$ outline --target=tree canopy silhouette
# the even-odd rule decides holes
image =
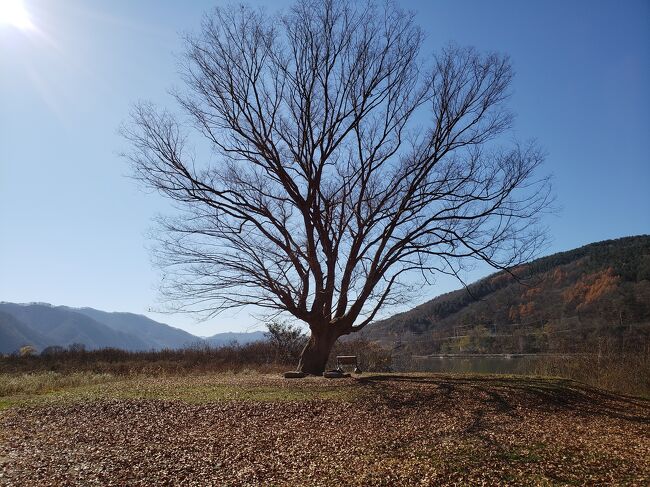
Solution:
[[[534,143],[518,144],[507,139],[513,118],[506,105],[513,73],[507,56],[448,45],[433,57],[421,53],[425,38],[411,15],[389,2],[380,5],[334,0],[304,1],[275,16],[246,7],[218,8],[205,18],[200,35],[186,37],[187,50],[182,69],[184,89],[174,93],[186,120],[144,102],[134,107],[132,124],[123,131],[133,147],[128,154],[136,177],[176,202],[182,215],[163,219],[156,254],[165,276],[162,293],[181,309],[212,314],[228,308],[253,305],[277,312],[286,312],[308,324],[311,334],[298,368],[307,373],[321,374],[336,338],[362,329],[385,307],[408,298],[406,286],[440,273],[456,274],[466,261],[477,258],[501,270],[531,258],[543,238],[537,219],[550,200],[548,179],[535,175],[544,155]],[[200,157],[191,144],[201,138],[210,143],[210,156]]]

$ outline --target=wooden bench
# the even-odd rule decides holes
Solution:
[[[355,355],[342,355],[336,357],[336,369],[343,373],[343,366],[346,365],[350,366],[354,366],[354,373],[361,374],[362,372],[358,365],[357,356]]]

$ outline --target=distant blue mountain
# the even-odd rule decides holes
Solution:
[[[148,348],[161,349],[166,348],[173,349],[186,347],[202,341],[200,338],[187,332],[153,320],[145,316],[131,313],[121,312],[107,312],[98,310],[91,308],[66,308],[91,318],[94,320],[107,326],[115,331],[135,336],[144,341],[148,344]]]
[[[26,304],[0,303],[0,312],[10,315],[18,321],[12,325],[19,328],[25,336],[31,331],[36,344],[30,343],[38,348],[51,345],[67,346],[74,343],[83,343],[87,349],[94,349],[112,347],[128,350],[144,350],[152,348],[151,343],[138,336],[115,330],[85,315],[64,307],[56,307],[44,304]],[[12,352],[16,349],[3,341],[0,345],[0,350],[4,353]],[[2,329],[8,329],[6,322],[2,320]],[[20,323],[27,326],[20,327]]]
[[[255,331],[253,332],[242,332],[244,333],[231,332],[219,333],[204,339],[210,346],[218,347],[235,343],[242,345],[258,341],[262,341],[266,339],[264,331]]]
[[[187,347],[197,344],[207,344],[216,347],[237,343],[241,345],[266,339],[263,332],[239,333],[229,332],[221,333],[205,338],[198,337],[187,332],[133,313],[100,311],[92,308],[74,308],[63,306],[55,306],[45,303],[35,303],[21,304],[0,302],[0,353],[11,353],[26,345],[32,345],[39,351],[50,345],[68,346],[74,343],[81,343],[89,350],[111,347],[127,350],[157,350],[166,348],[175,349]]]
[[[46,346],[48,342],[48,338],[34,330],[26,324],[22,322],[9,313],[0,311],[0,353],[8,353],[17,350],[26,345],[31,345],[40,350]]]

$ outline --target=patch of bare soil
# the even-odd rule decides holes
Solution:
[[[532,379],[425,377],[387,375],[337,381],[358,392],[353,400],[224,401],[191,403],[180,400],[115,399],[48,406],[7,409],[0,416],[0,485],[120,485],[238,486],[257,485],[389,485],[648,485],[650,481],[650,402],[616,395],[563,382]],[[311,381],[295,387],[320,387],[317,381]]]

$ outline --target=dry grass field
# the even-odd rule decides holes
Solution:
[[[257,373],[120,377],[107,374],[3,374],[0,380],[0,485],[116,485],[250,486],[257,485],[327,486],[340,485],[647,485],[650,481],[650,401],[613,394],[565,380],[518,377],[372,374],[337,380],[318,378],[291,380]]]

